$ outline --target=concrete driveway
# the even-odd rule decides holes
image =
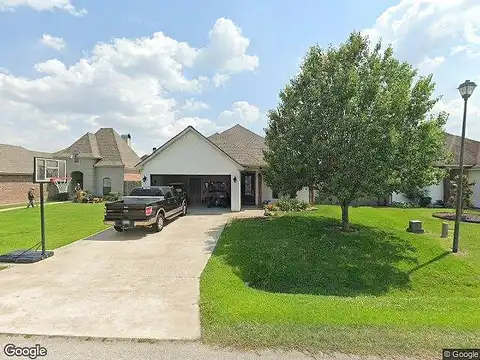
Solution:
[[[200,337],[200,327],[198,301],[199,297],[199,278],[228,219],[233,216],[258,216],[261,212],[255,209],[234,214],[210,209],[193,212],[168,224],[161,233],[151,233],[146,230],[136,229],[122,234],[109,230],[85,240],[81,240],[56,250],[54,256],[36,264],[15,265],[0,272],[0,333],[125,338],[174,339],[196,339]]]

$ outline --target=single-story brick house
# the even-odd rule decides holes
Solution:
[[[225,183],[231,194],[231,211],[240,211],[243,206],[259,205],[266,200],[276,200],[279,196],[278,192],[268,187],[262,178],[261,171],[265,163],[263,156],[263,151],[266,147],[264,138],[240,125],[236,125],[220,133],[216,133],[208,137],[205,136],[191,126],[186,128],[142,160],[136,167],[141,171],[145,186],[182,182],[186,185],[187,194],[192,205],[201,205],[204,199],[204,193],[205,183],[212,181],[221,181]],[[306,187],[297,193],[297,199],[309,202],[309,191]]]
[[[447,202],[450,196],[450,180],[459,174],[460,153],[461,137],[446,133],[446,140],[447,152],[453,155],[452,163],[448,164],[439,163],[438,166],[448,170],[446,178],[437,184],[427,187],[428,194],[432,199],[432,203],[439,201]],[[465,139],[464,152],[464,172],[468,177],[469,181],[476,183],[473,196],[473,203],[475,207],[480,208],[480,142],[472,139]],[[403,194],[397,193],[392,194],[392,201],[404,202],[408,201]]]
[[[75,184],[80,183],[83,189],[87,190],[96,195],[102,196],[112,192],[117,192],[122,195],[130,192],[131,187],[142,185],[139,171],[135,169],[135,165],[141,160],[131,147],[131,135],[119,135],[113,128],[101,128],[95,133],[87,133],[80,138],[67,148],[54,153],[38,152],[30,150],[17,146],[0,144],[0,204],[12,204],[24,202],[29,188],[34,186],[39,192],[38,185],[33,185],[33,157],[57,158],[67,161],[67,175],[72,177],[69,192],[72,197]],[[50,198],[57,193],[56,188],[50,184],[46,189]]]
[[[13,204],[28,203],[27,194],[30,188],[35,187],[35,194],[39,194],[39,184],[33,184],[33,177],[34,157],[51,157],[51,154],[48,153],[32,151],[20,146],[0,144],[0,204]]]

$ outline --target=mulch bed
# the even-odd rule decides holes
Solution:
[[[475,223],[480,223],[480,214],[464,214],[460,217],[462,222]],[[455,221],[455,213],[451,212],[436,212],[438,213],[433,213],[433,217],[436,217],[441,219]]]

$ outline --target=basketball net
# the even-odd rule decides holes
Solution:
[[[51,181],[54,185],[55,184],[60,194],[61,193],[66,193],[68,192],[68,188],[71,181],[71,177],[68,177],[64,178],[52,178]]]

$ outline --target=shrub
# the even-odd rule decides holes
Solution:
[[[286,211],[284,212],[293,211],[303,211],[307,209],[309,205],[305,202],[303,201],[299,201],[298,199],[280,198],[276,204],[276,205],[280,211]]]
[[[115,201],[119,200],[120,196],[121,195],[117,192],[111,192],[103,197],[104,201]]]
[[[414,208],[419,206],[410,203],[404,202],[393,202],[389,205],[392,207],[399,208]]]
[[[428,193],[427,194],[427,189],[415,186],[410,188],[405,189],[403,193],[404,193],[405,197],[412,203],[415,204],[419,204],[422,199],[422,198],[427,197]]]
[[[462,193],[462,209],[471,208],[473,207],[473,203],[472,198],[473,198],[475,182],[470,182],[467,176],[465,175],[463,176]],[[448,205],[451,207],[456,207],[457,192],[457,188],[460,178],[458,174],[450,182],[451,187],[449,200],[448,201]]]
[[[431,204],[432,198],[430,197],[421,197],[419,201],[419,206],[422,207],[427,207]]]
[[[61,201],[59,202],[68,201],[69,199],[69,194],[67,193],[57,193],[54,197],[54,201]]]

